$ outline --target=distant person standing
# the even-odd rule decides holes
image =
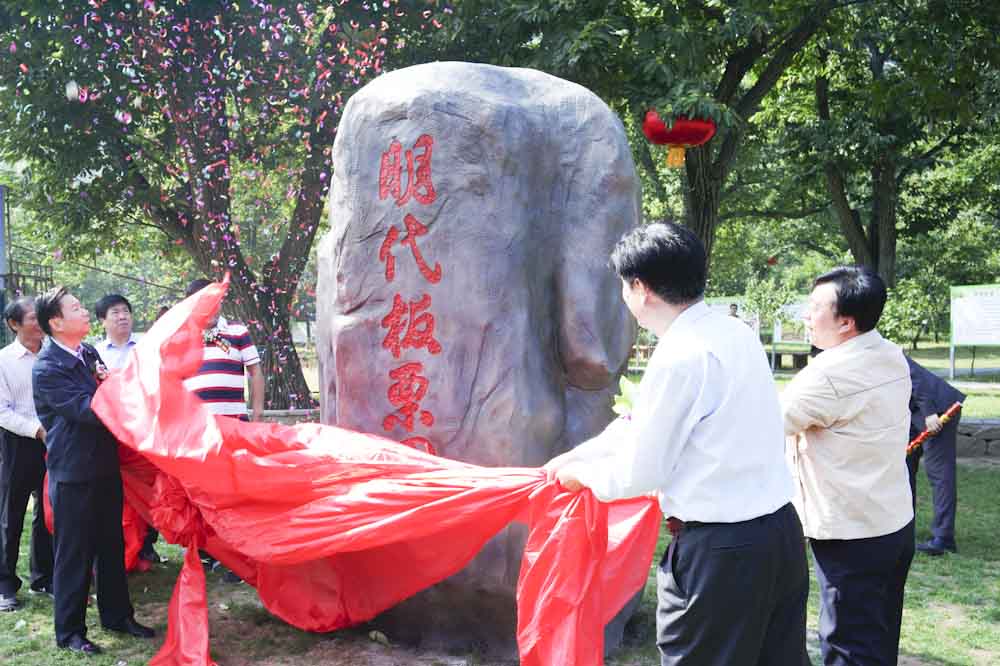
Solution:
[[[22,583],[16,572],[23,524],[29,497],[34,495],[34,518],[32,524],[30,552],[30,592],[52,595],[53,555],[51,537],[45,525],[42,499],[45,470],[45,429],[37,417],[33,400],[31,373],[45,336],[38,324],[33,298],[21,298],[9,303],[4,312],[4,319],[17,338],[0,351],[0,480],[0,613],[19,609],[16,594]]]
[[[738,303],[731,303],[729,306],[729,317],[739,318],[738,307]]]
[[[957,552],[955,536],[955,519],[957,502],[956,479],[956,441],[961,412],[942,426],[940,415],[957,402],[963,402],[967,396],[907,356],[912,386],[909,405],[911,413],[910,439],[916,438],[926,428],[933,436],[907,458],[914,504],[916,500],[916,479],[921,457],[925,459],[925,468],[932,490],[934,515],[931,525],[932,538],[925,542],[917,544],[916,549],[928,555],[937,556],[947,552]]]

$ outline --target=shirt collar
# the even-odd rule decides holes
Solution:
[[[73,356],[82,359],[82,346],[75,350],[71,349],[65,345],[61,343],[53,337],[49,337],[50,341],[54,344],[68,353]]]
[[[11,345],[13,347],[14,353],[16,358],[21,358],[26,355],[35,356],[36,354],[25,347],[21,344],[19,340],[15,337]]]
[[[136,344],[135,334],[133,331],[125,343],[122,347],[117,347],[107,336],[101,343],[102,348],[112,349],[117,348],[122,349],[127,348]]]
[[[691,305],[678,315],[670,325],[663,337],[665,338],[682,332],[686,329],[691,327],[697,322],[710,313],[710,309],[703,299]]]
[[[842,356],[851,354],[862,348],[871,346],[884,340],[877,330],[873,330],[860,334],[836,346],[824,351],[816,357],[816,360],[835,358]]]

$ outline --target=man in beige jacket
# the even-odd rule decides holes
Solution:
[[[914,551],[913,516],[905,457],[910,417],[908,405],[911,388],[908,366],[901,350],[874,331],[887,298],[884,282],[868,268],[841,267],[819,277],[814,283],[805,319],[815,345],[823,351],[784,389],[781,399],[790,462],[796,483],[795,505],[812,550],[821,597],[819,632],[825,666],[896,665],[904,586]]]

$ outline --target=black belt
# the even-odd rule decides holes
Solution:
[[[779,513],[779,512],[791,506],[790,502],[771,514],[767,514],[743,521],[738,521],[734,523],[703,522],[693,521],[683,521],[678,518],[671,516],[666,518],[666,523],[668,528],[672,535],[676,537],[679,533],[686,529],[692,529],[709,526],[722,525],[734,525],[761,521]]]
[[[695,521],[684,521],[672,516],[665,519],[668,529],[675,538],[681,532],[686,529],[693,529],[713,524]]]

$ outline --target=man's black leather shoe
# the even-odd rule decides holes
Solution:
[[[38,586],[29,586],[28,592],[33,595],[41,595],[49,597],[50,599],[54,599],[54,593],[51,584],[45,584]]]
[[[83,637],[78,635],[73,635],[64,643],[57,646],[63,649],[66,649],[72,652],[76,652],[88,655],[96,655],[102,652],[100,647]]]
[[[153,638],[156,632],[151,628],[140,624],[135,619],[130,617],[123,621],[120,625],[112,626],[105,626],[104,628],[109,631],[130,635],[139,638]]]
[[[933,538],[927,541],[916,545],[917,552],[918,551],[931,556],[938,556],[942,555],[946,552],[957,553],[957,546],[953,543],[947,543],[939,539]]]

